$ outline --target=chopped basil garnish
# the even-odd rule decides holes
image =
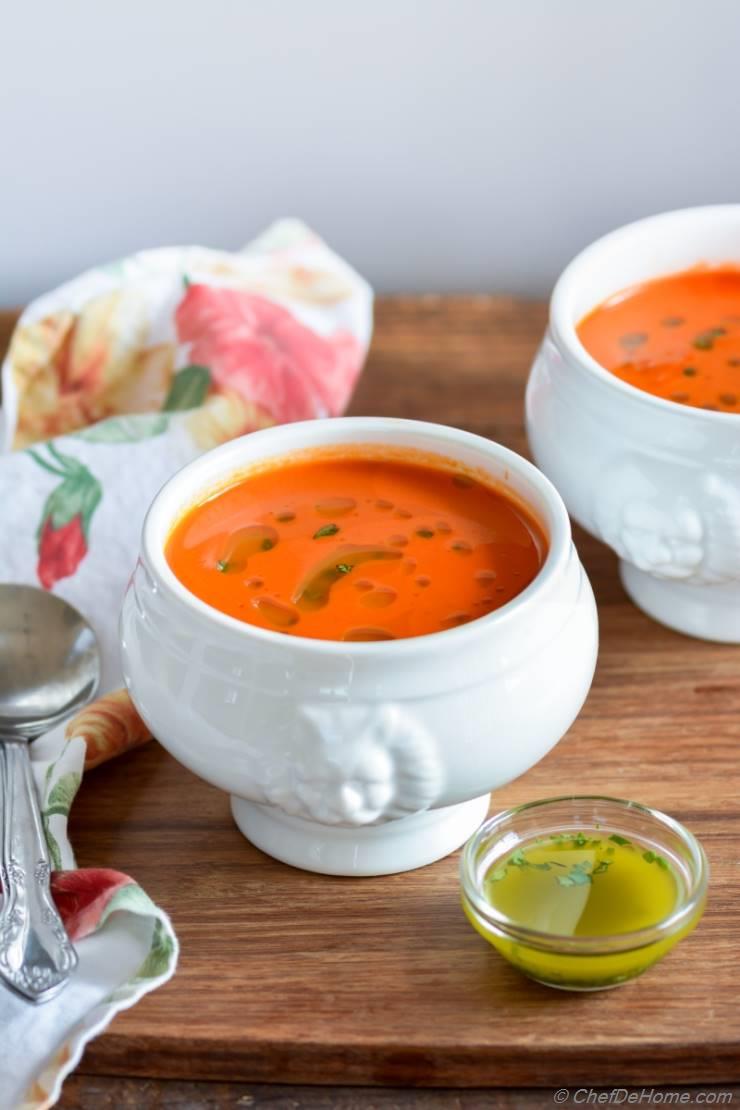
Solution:
[[[313,538],[316,539],[335,535],[339,530],[339,526],[334,523],[330,523],[321,527],[314,533]]]
[[[590,872],[590,865],[587,860],[579,863],[574,863],[567,874],[563,876],[558,874],[557,878],[558,885],[566,887],[589,884],[593,881]]]

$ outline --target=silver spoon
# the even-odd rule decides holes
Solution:
[[[0,872],[4,894],[0,917],[0,978],[32,1001],[43,1003],[63,988],[78,960],[52,899],[49,884],[51,866],[31,773],[29,742],[83,706],[94,695],[99,681],[100,663],[96,637],[82,616],[65,601],[40,589],[0,583],[0,770],[2,774]]]

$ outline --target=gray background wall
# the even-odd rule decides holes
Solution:
[[[732,0],[408,0],[131,0],[113,5],[90,0],[30,1],[4,10],[0,75],[0,304],[20,303],[87,266],[144,246],[186,241],[235,248],[279,214],[303,216],[383,291],[495,289],[540,296],[572,254],[597,234],[640,215],[682,205],[738,199],[740,179],[740,5]]]

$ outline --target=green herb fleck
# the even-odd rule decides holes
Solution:
[[[275,541],[268,537],[265,537],[261,542],[261,550],[268,551],[272,549],[275,545]]]
[[[425,528],[421,528],[416,531],[416,535],[422,538],[428,539],[433,538],[434,534],[432,530]]]
[[[576,835],[573,836],[573,842],[577,847],[582,848],[588,843],[587,839],[580,830]]]
[[[614,860],[601,860],[593,870],[592,874],[597,875],[606,872],[611,865],[613,864]]]
[[[335,569],[341,574],[346,574],[350,573],[353,568],[351,564],[345,563],[337,564]]]
[[[701,350],[712,350],[715,336],[711,330],[699,334],[694,338],[693,343],[694,348]]]
[[[662,325],[666,327],[677,327],[682,325],[685,321],[683,317],[677,316],[671,316],[665,318],[661,321]]]
[[[339,526],[334,523],[330,523],[321,527],[314,533],[313,538],[316,539],[334,535],[339,531]]]
[[[523,849],[519,849],[507,860],[507,866],[511,866],[519,868],[530,868],[540,871],[547,871],[551,870],[551,862],[536,863],[526,858]],[[558,864],[557,866],[563,866]]]
[[[620,846],[629,845],[631,844],[631,840],[615,833],[610,835],[609,839]]]
[[[719,337],[726,334],[726,329],[721,326],[717,326],[709,329],[711,335],[715,337]]]
[[[662,870],[668,870],[669,866],[666,860],[661,856],[651,850],[647,850],[642,854],[644,859],[648,864],[656,863]]]
[[[492,872],[490,876],[490,880],[496,882],[503,880],[507,876],[507,871],[505,867],[501,867],[496,869]]]
[[[574,863],[567,874],[563,876],[559,874],[556,878],[559,885],[566,887],[585,885],[592,883],[592,878],[590,872],[590,865],[588,861],[584,861],[579,863]]]
[[[228,562],[224,560],[217,560],[216,567],[219,572],[226,572],[228,569]]]
[[[698,372],[696,368],[692,366],[686,366],[682,372],[684,376],[692,377],[696,376]]]

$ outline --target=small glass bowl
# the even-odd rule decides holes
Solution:
[[[532,802],[503,812],[487,820],[463,848],[460,872],[463,908],[473,927],[511,964],[535,981],[558,989],[581,991],[608,989],[633,979],[657,962],[697,925],[705,907],[709,872],[708,863],[700,843],[683,825],[662,813],[634,802],[596,796],[567,796]],[[574,937],[541,932],[516,923],[492,906],[484,894],[484,882],[498,860],[539,837],[596,828],[607,835],[618,834],[638,841],[662,855],[671,864],[680,886],[679,900],[672,913],[655,924],[636,931],[607,935]]]

